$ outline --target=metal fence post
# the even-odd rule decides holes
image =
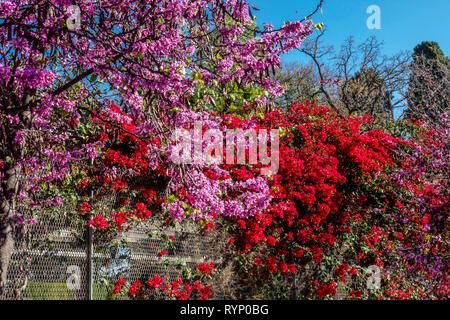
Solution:
[[[87,272],[86,295],[86,300],[93,300],[93,229],[89,224],[87,227],[87,239],[86,246]],[[90,201],[91,209],[93,205],[94,191],[91,186],[90,197]],[[91,159],[91,167],[93,167],[93,159]]]
[[[87,243],[86,241],[87,249],[87,256],[86,254],[87,262],[87,273],[86,294],[86,300],[93,300],[93,234],[92,230],[93,231],[91,226],[88,226],[87,235]]]

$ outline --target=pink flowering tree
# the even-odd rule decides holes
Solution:
[[[127,114],[132,114],[135,125],[131,134],[145,141],[167,141],[174,129],[202,115],[201,111],[213,109],[218,95],[227,95],[226,89],[236,86],[252,86],[258,89],[253,99],[262,105],[266,94],[279,95],[282,87],[265,76],[280,63],[280,54],[299,47],[301,43],[312,31],[313,24],[309,17],[299,21],[289,22],[277,29],[265,24],[262,30],[256,26],[251,6],[244,0],[159,0],[137,1],[126,0],[78,1],[76,7],[71,0],[10,0],[0,2],[0,272],[0,296],[5,286],[8,265],[14,247],[13,232],[17,224],[35,223],[33,208],[52,207],[63,204],[64,192],[60,187],[81,161],[94,160],[103,146],[101,141],[90,141],[83,130],[74,130],[74,123],[82,123],[96,110],[100,109],[118,124],[129,121]],[[190,175],[185,169],[173,165],[171,169],[173,183],[182,183],[188,175],[209,185],[196,167]],[[149,142],[148,155],[154,168],[164,159],[165,151]],[[125,112],[121,114],[104,107],[103,100],[112,97]],[[18,207],[19,203],[27,208],[26,213]],[[194,190],[200,195],[208,191]],[[202,99],[198,98],[200,88]]]

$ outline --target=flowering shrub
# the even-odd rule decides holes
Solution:
[[[414,209],[401,211],[405,214],[411,211],[417,218],[411,223],[399,220],[395,213],[404,208],[400,195],[406,191],[389,173],[394,169],[405,165],[396,151],[409,146],[408,142],[393,137],[379,130],[360,133],[360,127],[371,120],[367,118],[341,118],[326,107],[309,102],[290,106],[288,111],[276,110],[258,120],[260,126],[281,127],[284,134],[280,147],[280,171],[268,180],[273,198],[270,207],[248,219],[235,219],[230,226],[232,237],[228,243],[238,257],[244,280],[258,287],[270,297],[287,297],[295,293],[300,298],[329,298],[335,296],[339,285],[348,298],[398,298],[437,297],[435,290],[426,290],[420,279],[400,279],[395,270],[387,265],[395,265],[403,260],[396,252],[412,241],[405,239],[405,235],[425,227],[428,222],[426,216],[421,219],[417,219],[422,213]],[[381,269],[382,287],[377,290],[367,290],[367,268],[372,265]],[[238,175],[251,175],[255,168],[240,168]],[[441,268],[438,273],[441,280],[446,278]]]
[[[448,263],[446,257],[449,244],[448,236],[449,206],[450,201],[448,173],[450,169],[449,139],[450,133],[450,125],[447,115],[441,114],[442,128],[433,128],[429,124],[411,119],[397,123],[397,130],[408,137],[408,144],[396,151],[403,161],[398,169],[392,171],[392,177],[402,191],[398,196],[393,217],[404,226],[397,236],[403,241],[397,252],[401,259],[387,268],[397,274],[397,283],[408,279],[413,282],[420,284],[420,297],[433,298],[448,298],[450,284]],[[396,284],[390,291],[390,295],[400,285]]]
[[[177,279],[170,281],[156,274],[143,285],[138,279],[131,285],[126,283],[125,279],[122,278],[117,280],[113,288],[113,294],[116,295],[125,294],[132,299],[144,299],[161,298],[169,300],[185,300],[194,299],[207,300],[212,293],[211,286],[205,283],[214,277],[215,271],[215,267],[213,263],[201,263],[193,274],[188,268],[184,269],[185,280],[179,277]]]
[[[161,141],[158,137],[154,136],[145,141],[139,138],[136,131],[139,121],[121,110],[112,100],[101,112],[94,111],[90,127],[92,141],[101,141],[102,146],[96,150],[94,165],[87,167],[86,171],[81,170],[78,176],[72,176],[71,180],[79,191],[78,216],[101,233],[113,235],[121,231],[129,230],[132,226],[147,221],[156,211],[158,219],[162,219],[166,225],[172,225],[188,217],[197,222],[205,233],[215,227],[211,222],[220,215],[225,216],[236,216],[244,218],[267,208],[271,198],[269,187],[263,177],[254,177],[245,180],[237,176],[233,180],[225,167],[205,162],[191,165],[185,169],[192,180],[183,180],[178,168],[174,167],[169,157],[172,145],[177,141]],[[218,117],[205,115],[205,123],[213,125],[221,130],[227,128]],[[104,204],[120,197],[112,209]],[[92,199],[91,190],[95,190]]]
[[[227,128],[250,127],[255,129],[280,128],[281,135],[279,172],[266,178],[270,191],[270,205],[251,216],[228,217],[230,231],[232,235],[228,243],[237,257],[243,279],[271,297],[325,298],[333,298],[341,289],[347,299],[379,298],[405,299],[418,298],[442,298],[448,296],[448,277],[443,256],[446,243],[440,236],[444,225],[430,234],[431,214],[422,210],[425,204],[433,210],[433,215],[445,212],[448,198],[444,180],[431,181],[409,173],[418,165],[408,160],[407,154],[423,141],[423,132],[430,139],[429,131],[422,131],[420,140],[401,140],[378,130],[361,133],[361,127],[370,122],[370,118],[341,118],[326,107],[309,102],[291,106],[288,111],[276,110],[261,117],[244,120],[234,116],[224,115],[222,124]],[[160,292],[168,298],[182,299],[188,297],[205,298],[201,286],[194,285],[196,294],[178,289],[184,282],[162,284],[165,280],[156,276],[146,286],[137,281],[129,288],[128,295],[141,298]],[[224,176],[236,182],[250,181],[260,174],[261,165],[224,165],[218,167],[228,173]],[[368,271],[372,265],[380,269],[380,289],[367,290]],[[188,187],[177,191],[176,197],[192,202]],[[204,169],[205,176],[214,181],[221,180],[214,170]],[[202,227],[207,230],[212,227],[216,214],[206,221],[200,220]],[[199,271],[207,276],[210,272],[208,265],[199,265]],[[435,148],[443,147],[433,139],[426,140]],[[144,204],[137,203],[138,209],[145,210]],[[82,210],[90,210],[84,205]],[[425,201],[419,200],[428,195]]]

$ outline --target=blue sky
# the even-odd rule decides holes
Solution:
[[[324,22],[329,29],[323,39],[324,43],[328,45],[334,45],[337,49],[346,37],[353,35],[358,43],[373,35],[385,43],[383,54],[393,54],[402,50],[412,50],[417,44],[423,41],[434,41],[438,42],[445,54],[450,57],[450,0],[325,0],[322,17],[319,11],[314,18],[314,22]],[[258,24],[267,23],[273,23],[275,27],[280,26],[287,20],[292,21],[300,19],[312,12],[316,6],[319,0],[250,0],[260,11],[254,13],[257,17]],[[381,30],[368,30],[366,22],[370,15],[365,12],[370,5],[376,5],[380,7],[381,13]],[[302,59],[299,53],[293,52],[283,57],[283,61],[298,61]]]

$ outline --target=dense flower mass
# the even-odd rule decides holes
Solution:
[[[219,216],[246,218],[267,208],[271,199],[270,190],[264,177],[241,177],[237,174],[231,176],[226,167],[207,163],[194,164],[184,169],[191,179],[185,184],[177,167],[173,167],[169,157],[160,156],[156,157],[157,153],[169,155],[173,141],[164,147],[156,136],[144,142],[136,133],[138,122],[131,114],[126,114],[112,101],[107,101],[109,112],[94,112],[91,123],[92,141],[102,141],[102,147],[96,150],[97,154],[93,167],[89,168],[90,172],[81,171],[76,181],[80,181],[77,187],[80,198],[78,212],[81,219],[89,221],[89,225],[101,231],[112,233],[128,230],[133,225],[147,221],[152,215],[152,210],[164,214],[167,219],[179,222],[188,217],[195,221],[200,221],[205,234],[215,226],[211,222]],[[105,211],[102,203],[118,195],[122,198],[121,203],[113,208],[109,208],[112,212]],[[217,117],[209,116],[207,120],[219,127],[220,119],[213,122]],[[89,200],[89,193],[94,190],[94,199]],[[169,197],[160,190],[169,190]],[[224,123],[223,130],[228,127]],[[152,145],[152,150],[147,146]]]
[[[410,163],[395,150],[409,149],[413,143],[395,138],[379,130],[360,133],[361,126],[371,119],[341,118],[326,107],[307,102],[291,106],[288,111],[277,110],[265,115],[259,122],[261,126],[280,127],[286,130],[280,148],[280,171],[268,180],[273,198],[269,208],[246,220],[237,220],[231,226],[236,255],[245,263],[245,277],[264,287],[281,283],[275,279],[284,278],[282,285],[306,298],[335,296],[338,282],[349,298],[361,298],[361,292],[366,290],[365,272],[372,265],[380,268],[384,286],[373,297],[380,298],[442,297],[442,292],[448,292],[448,274],[440,253],[446,242],[442,238],[427,237],[420,230],[429,229],[430,215],[419,207],[405,206],[409,200],[403,197],[418,183],[409,179],[402,180],[407,186],[392,178],[391,172],[411,171]],[[403,258],[412,258],[411,253],[398,256],[405,246],[411,248],[419,245],[429,258],[417,258],[408,264],[407,270],[422,270],[423,276],[399,274],[398,264],[404,264]],[[448,196],[440,195],[433,200],[435,213],[448,209]],[[415,190],[411,196],[420,199],[423,192],[429,189],[425,186]],[[444,181],[434,181],[434,188],[446,188]],[[302,286],[298,289],[292,280],[296,277],[302,279]],[[276,295],[285,291],[271,287],[268,293]],[[433,285],[432,276],[440,283],[438,292]],[[251,173],[256,169],[249,167],[239,169]],[[422,180],[425,185],[432,181]],[[430,280],[425,286],[424,279]]]
[[[283,91],[279,84],[262,76],[280,64],[280,54],[299,47],[302,41],[311,34],[313,25],[311,20],[288,22],[278,30],[258,29],[247,0],[217,1],[213,0],[137,1],[69,1],[7,0],[0,3],[0,133],[0,180],[0,230],[13,230],[15,214],[28,221],[54,205],[61,206],[62,200],[78,198],[78,191],[72,187],[76,181],[86,196],[89,190],[102,185],[109,192],[123,193],[130,187],[124,171],[128,169],[131,176],[159,179],[158,185],[163,188],[165,179],[176,185],[186,185],[187,178],[194,179],[196,186],[206,186],[188,190],[194,199],[186,201],[182,189],[171,188],[174,197],[163,200],[149,195],[163,190],[139,190],[140,203],[157,207],[167,200],[165,209],[171,214],[171,219],[179,220],[188,215],[203,222],[210,229],[209,219],[216,214],[248,217],[269,204],[256,195],[268,191],[263,180],[254,180],[252,189],[246,185],[231,185],[226,182],[206,179],[202,168],[193,168],[188,172],[165,161],[167,142],[173,130],[182,124],[183,114],[199,115],[201,110],[209,110],[215,100],[224,100],[234,85],[259,88],[253,93],[254,99],[265,100],[265,91],[277,95]],[[153,212],[130,202],[122,209],[119,203],[113,213],[95,206],[81,206],[80,214],[95,228],[105,232],[111,228],[126,229],[129,221],[147,220]],[[12,231],[1,237],[0,282],[0,293],[6,284],[6,275],[13,248]],[[250,208],[243,206],[243,201],[233,199],[224,204],[222,192],[237,188],[251,204]],[[25,212],[17,213],[15,209],[17,200],[29,207]],[[119,106],[112,106],[106,99],[112,96]],[[100,123],[85,123],[96,116]],[[126,144],[133,150],[119,149]],[[210,212],[217,204],[219,212]],[[225,90],[218,90],[219,86],[229,87]],[[96,126],[104,129],[96,133]],[[93,160],[95,168],[88,168]],[[103,195],[101,187],[96,192]],[[192,121],[192,116],[183,119]]]
[[[447,241],[440,236],[444,227],[449,199],[445,180],[429,179],[423,175],[411,174],[417,164],[411,165],[410,153],[422,145],[439,149],[443,143],[429,138],[433,135],[412,123],[408,124],[420,132],[417,139],[407,141],[393,137],[380,130],[364,131],[364,126],[370,124],[370,118],[342,118],[328,108],[311,102],[291,106],[288,110],[276,110],[259,117],[246,119],[228,115],[221,116],[226,128],[251,127],[257,130],[280,128],[281,135],[279,172],[270,176],[260,176],[261,165],[220,165],[220,170],[226,170],[226,177],[238,182],[250,181],[256,177],[265,179],[270,191],[270,205],[250,216],[225,216],[232,236],[227,243],[233,250],[240,263],[241,276],[248,283],[253,283],[269,297],[289,297],[293,295],[304,298],[332,298],[340,290],[347,299],[375,298],[379,299],[444,298],[448,296],[448,269],[444,258]],[[367,291],[367,277],[379,269],[380,289]],[[432,161],[441,165],[437,170],[443,170],[445,161],[439,152],[427,152]],[[200,264],[197,272],[209,275],[215,269],[211,264]],[[156,276],[148,287],[155,289],[160,287],[161,278]],[[203,171],[213,181],[222,179],[212,170]],[[191,201],[187,188],[179,193]],[[165,286],[164,292],[170,292],[170,286]],[[209,224],[219,217],[214,214]],[[430,201],[423,201],[424,193]]]
[[[143,223],[153,223],[161,229],[179,226],[188,219],[196,223],[205,238],[214,229],[225,226],[228,240],[223,246],[234,254],[234,266],[248,292],[258,291],[258,297],[281,298],[329,299],[338,295],[350,299],[446,299],[449,295],[448,234],[449,206],[449,135],[448,115],[442,114],[443,129],[435,129],[416,120],[396,121],[392,135],[380,129],[370,130],[371,118],[342,116],[316,101],[270,108],[266,97],[278,97],[285,90],[272,76],[281,63],[280,55],[297,48],[317,27],[310,18],[285,23],[276,30],[270,23],[257,27],[252,5],[246,0],[159,0],[137,1],[126,0],[76,1],[9,0],[0,4],[0,299],[7,285],[8,267],[13,253],[15,232],[24,232],[46,214],[63,215],[94,231],[94,241],[108,241]],[[109,287],[113,295],[125,295],[132,299],[160,298],[186,300],[211,298],[219,264],[201,263],[192,270],[184,269],[179,278],[173,279],[164,274],[138,279],[119,279]],[[276,170],[269,170],[265,163],[239,160],[242,154],[230,154],[225,144],[216,148],[209,158],[197,157],[197,145],[202,153],[210,150],[212,141],[203,141],[203,135],[210,130],[220,136],[234,129],[256,132],[260,143],[265,132],[277,131],[276,140],[265,141],[271,155],[277,155]],[[178,128],[186,131],[194,150],[191,163],[177,162]],[[173,254],[168,247],[179,240],[161,231],[160,237],[168,246],[151,252],[160,264]],[[255,148],[250,141],[243,149],[243,158],[264,159],[261,145]],[[61,210],[63,205],[74,209]]]
[[[156,274],[143,285],[138,279],[130,285],[126,283],[125,279],[121,278],[117,280],[113,288],[113,294],[116,295],[125,294],[134,299],[141,299],[162,298],[172,300],[188,300],[193,299],[208,300],[212,293],[211,286],[207,284],[207,281],[213,278],[215,273],[214,263],[203,263],[198,266],[198,270],[194,274],[183,279],[179,277],[171,281]],[[129,288],[125,293],[124,287]]]

